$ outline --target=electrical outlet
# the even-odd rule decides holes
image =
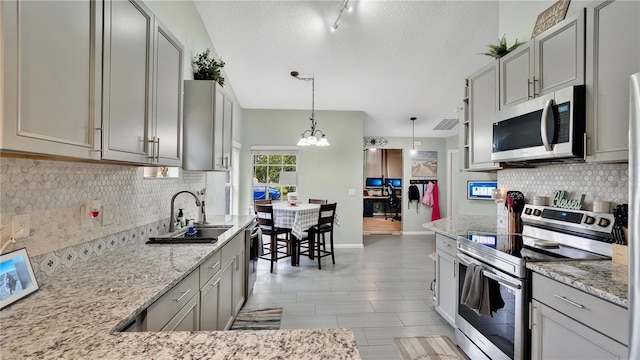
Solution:
[[[103,226],[113,224],[115,221],[115,215],[113,205],[108,205],[106,204],[102,206],[101,217],[102,215],[102,224]]]
[[[81,206],[80,208],[80,212],[81,228],[93,228],[93,222],[88,210],[87,206]]]
[[[20,215],[16,215],[12,216],[12,237],[22,230],[21,234],[26,235],[21,237],[26,237],[30,233],[31,225],[31,214],[24,214]]]

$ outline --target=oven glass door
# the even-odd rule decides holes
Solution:
[[[510,359],[520,358],[523,350],[521,347],[523,343],[524,331],[523,327],[526,326],[522,313],[524,303],[522,298],[523,294],[522,283],[517,279],[509,283],[489,278],[490,288],[499,290],[490,296],[492,309],[490,317],[480,315],[463,304],[458,304],[458,315],[463,319],[485,338]],[[458,293],[460,300],[462,297],[462,290],[468,266],[459,260]],[[491,349],[483,348],[480,344],[476,344],[492,358]],[[517,289],[514,284],[522,288]],[[503,356],[494,356],[498,359]]]

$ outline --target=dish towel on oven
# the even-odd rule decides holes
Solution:
[[[460,299],[460,303],[473,310],[480,315],[489,317],[491,315],[491,311],[489,291],[489,279],[482,274],[482,267],[479,265],[471,263],[467,268]]]

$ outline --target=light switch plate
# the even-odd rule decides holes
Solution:
[[[115,221],[114,205],[106,204],[102,206],[101,216],[102,218],[102,224],[103,226],[113,224]]]
[[[93,223],[92,219],[89,214],[86,206],[81,206],[80,208],[80,212],[81,228],[93,228]]]
[[[348,195],[353,196],[357,195],[356,194],[356,189],[352,188],[349,188],[348,191]]]

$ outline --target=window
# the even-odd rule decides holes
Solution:
[[[284,149],[262,150],[252,149],[253,167],[253,199],[257,200],[261,199],[286,200],[287,193],[296,191],[297,187],[297,161],[298,159],[297,150]]]

